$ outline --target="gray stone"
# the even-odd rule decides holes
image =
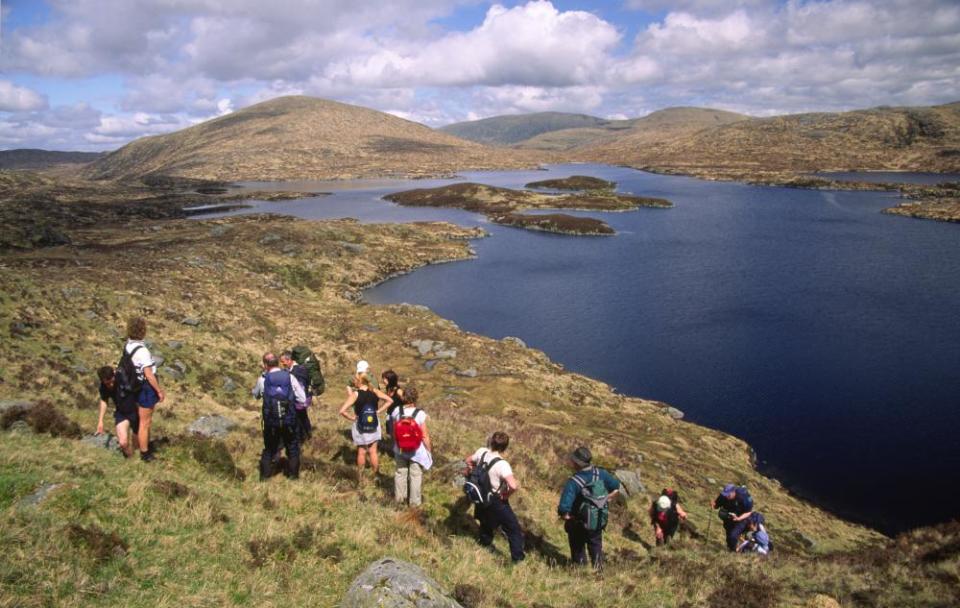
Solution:
[[[632,470],[621,470],[614,471],[614,475],[619,479],[622,485],[622,492],[628,497],[638,497],[646,493],[646,488],[641,481],[639,472]]]
[[[67,355],[73,352],[73,348],[65,345],[59,344],[57,345],[56,346],[57,350],[63,355]]]
[[[435,366],[441,361],[437,359],[431,359],[424,362],[424,368],[428,371],[432,371]]]
[[[398,310],[403,313],[424,312],[431,312],[428,306],[422,305],[406,303],[402,303],[397,306]]]
[[[264,245],[269,245],[278,242],[282,240],[282,236],[272,233],[266,235],[258,240],[259,244]]]
[[[455,359],[457,355],[457,351],[454,347],[442,350],[435,350],[434,357],[438,359]]]
[[[183,362],[179,360],[174,360],[172,366],[183,374],[187,374],[186,373],[188,369],[187,365]]]
[[[225,391],[235,391],[238,387],[236,383],[232,378],[228,377],[224,377],[224,381],[222,387]]]
[[[153,354],[153,360],[155,365],[158,366],[162,366],[164,363],[166,359],[161,355],[157,354]]]
[[[342,241],[338,244],[348,251],[355,254],[360,254],[365,251],[365,247],[360,244]]]
[[[36,491],[29,495],[22,498],[18,503],[18,508],[23,509],[36,507],[43,503],[51,494],[59,488],[63,487],[63,483],[49,483],[40,486]]]
[[[478,375],[478,370],[472,367],[464,370],[459,370],[455,373],[458,376],[470,378],[476,378]]]
[[[361,328],[365,331],[374,333],[379,332],[380,329],[379,326],[372,324],[364,324]]]
[[[684,413],[680,410],[671,406],[665,407],[665,413],[675,420],[679,420],[684,418]]]
[[[182,380],[184,377],[184,373],[177,369],[168,366],[164,366],[159,369],[159,373],[164,376],[174,380]]]
[[[548,409],[552,408],[552,403],[548,402],[550,401],[544,401],[542,400],[537,402],[539,406]]]
[[[104,433],[99,435],[86,435],[79,441],[83,444],[92,447],[110,450],[119,450],[119,443],[115,437],[108,433]]]
[[[441,589],[438,583],[416,565],[395,558],[387,557],[374,562],[354,580],[341,602],[341,608],[462,608],[462,606]]]
[[[33,433],[33,430],[28,423],[24,420],[17,420],[12,423],[8,429],[9,433],[22,434],[26,434]]]
[[[30,410],[35,405],[31,402],[20,400],[0,400],[0,417],[9,410],[14,409]]]
[[[527,346],[525,342],[519,338],[511,336],[507,336],[502,339],[503,342],[514,344],[522,348],[526,348]]]
[[[194,327],[198,326],[202,323],[199,319],[191,317],[186,317],[182,319],[181,323],[188,326]]]
[[[711,477],[706,477],[705,479],[708,484],[712,486],[713,486],[717,485],[717,480]]]
[[[417,349],[419,354],[421,357],[425,356],[429,353],[434,349],[435,342],[432,340],[428,340],[424,339],[422,340],[415,340],[410,343],[411,346]]]
[[[183,342],[176,340],[170,340],[166,342],[167,347],[173,350],[177,350],[183,347]]]
[[[151,350],[153,349],[155,344],[153,340],[149,339],[146,339],[143,341],[146,348]]]
[[[237,423],[230,419],[219,415],[213,415],[211,416],[202,416],[189,425],[187,429],[189,433],[209,438],[221,438],[226,437],[231,430],[237,426]]]
[[[72,370],[80,375],[84,375],[90,373],[90,370],[85,366],[81,364],[76,365],[72,366]]]
[[[89,320],[93,320],[97,318],[97,314],[92,310],[87,310],[83,311],[82,315],[87,319]]]

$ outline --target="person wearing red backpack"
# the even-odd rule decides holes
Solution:
[[[687,514],[679,504],[679,496],[676,490],[665,488],[658,499],[652,502],[649,513],[655,536],[656,546],[667,544],[679,528],[680,522],[686,520]]]
[[[427,414],[417,407],[418,392],[415,386],[408,386],[402,393],[403,406],[395,408],[389,416],[392,420],[396,469],[395,476],[395,498],[397,503],[407,504],[411,507],[419,507],[422,503],[422,483],[423,471],[431,469],[432,463],[432,446],[426,423],[428,418]]]

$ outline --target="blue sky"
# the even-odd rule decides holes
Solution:
[[[953,0],[516,0],[493,2],[474,0],[176,0],[3,0],[0,56],[0,148],[32,147],[87,150],[113,149],[138,137],[178,129],[279,95],[306,94],[367,106],[434,126],[495,115],[551,110],[586,113],[606,117],[633,117],[675,105],[710,106],[754,115],[854,109],[879,105],[929,105],[960,100],[960,4]]]

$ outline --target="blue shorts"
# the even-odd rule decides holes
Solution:
[[[147,381],[143,385],[137,400],[139,406],[148,409],[153,408],[159,401],[159,395]]]
[[[139,417],[137,411],[129,412],[124,412],[116,411],[114,414],[115,425],[118,425],[127,420],[130,424],[130,428],[133,433],[137,433],[139,429]]]

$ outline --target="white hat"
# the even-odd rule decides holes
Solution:
[[[357,363],[356,369],[356,373],[359,374],[368,372],[370,367],[368,362],[366,360],[362,360]]]
[[[668,496],[664,495],[660,496],[656,503],[658,511],[664,511],[668,510],[671,506],[671,500]]]

